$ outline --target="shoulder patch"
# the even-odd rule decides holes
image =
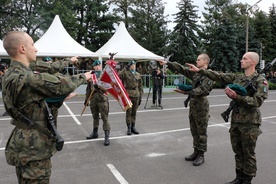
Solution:
[[[37,71],[33,71],[34,74],[39,74],[41,72]]]
[[[262,83],[265,85],[269,84],[268,83],[266,80]]]

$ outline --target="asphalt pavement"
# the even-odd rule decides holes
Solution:
[[[188,113],[189,109],[182,106],[186,96],[173,92],[163,93],[163,109],[151,109],[152,95],[150,94],[147,102],[147,94],[144,94],[142,103],[138,110],[136,127],[141,134],[126,136],[125,112],[123,112],[117,101],[110,97],[110,106],[109,121],[111,125],[110,146],[104,146],[104,133],[102,129],[102,122],[100,122],[99,139],[85,140],[92,130],[92,118],[89,107],[85,110],[84,114],[80,116],[83,106],[84,96],[80,95],[65,102],[59,111],[58,122],[58,130],[65,141],[64,149],[52,157],[52,173],[50,183],[55,184],[223,184],[233,179],[235,175],[234,155],[230,145],[229,132],[229,123],[224,122],[220,114],[227,109],[230,100],[224,93],[222,89],[214,89],[209,96],[210,108],[210,117],[208,129],[208,150],[205,156],[205,163],[201,166],[193,166],[191,162],[184,161],[184,157],[193,152],[191,135],[189,127]],[[276,133],[276,117],[275,113],[276,91],[269,91],[269,97],[261,108],[263,122],[261,128],[263,132],[259,137],[256,149],[257,164],[258,168],[257,175],[253,180],[252,184],[275,184],[276,178],[275,172],[276,166],[274,155],[276,151],[275,141]],[[0,184],[12,184],[17,183],[15,168],[7,164],[5,159],[4,148],[13,126],[9,124],[10,116],[0,117]],[[4,113],[3,104],[0,100],[0,114]]]

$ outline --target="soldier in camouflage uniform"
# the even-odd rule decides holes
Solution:
[[[189,112],[190,128],[191,133],[193,137],[193,144],[194,152],[190,155],[184,158],[187,161],[193,161],[193,166],[198,166],[202,165],[205,161],[204,154],[207,150],[207,129],[209,117],[210,117],[209,112],[209,103],[207,97],[213,88],[213,81],[208,78],[196,73],[189,71],[189,69],[184,67],[176,62],[172,62],[160,61],[160,64],[167,64],[169,69],[177,72],[184,75],[192,80],[193,89],[189,91],[185,91],[184,94],[190,95],[191,99],[190,100],[190,108]],[[209,56],[206,54],[200,54],[198,57],[196,62],[198,67],[204,70],[208,67],[210,60]]]
[[[59,75],[63,76],[62,72],[64,71],[65,67],[69,66],[70,65],[76,65],[78,60],[77,59],[76,57],[68,58],[66,58],[62,60],[53,62],[48,62],[53,60],[47,56],[45,59],[44,57],[44,61],[39,61],[31,62],[29,66],[30,68],[31,69],[36,72],[53,74],[58,77]],[[51,110],[51,112],[54,117],[55,121],[57,124],[58,110],[62,105],[64,100],[67,96],[68,95],[64,95],[62,96],[61,96],[53,98],[46,98],[46,100]],[[76,95],[75,93],[71,93],[70,96],[72,95],[72,96]]]
[[[135,127],[137,110],[139,106],[141,103],[143,92],[143,84],[141,76],[136,70],[136,62],[134,61],[130,61],[125,68],[124,68],[118,73],[127,92],[133,105],[126,112],[126,113],[127,135],[131,135],[132,133],[136,134],[140,134],[139,133]]]
[[[105,133],[105,136],[104,145],[107,146],[110,144],[109,136],[110,132],[110,125],[108,121],[109,107],[109,103],[107,94],[107,90],[100,86],[95,83],[93,83],[92,79],[90,82],[89,80],[86,90],[86,96],[84,104],[87,104],[87,101],[90,95],[92,90],[94,91],[90,100],[90,107],[93,118],[93,132],[86,138],[89,139],[94,139],[98,138],[98,131],[100,115],[103,122],[103,129]],[[101,61],[97,60],[96,60],[92,63],[96,75],[98,80],[100,78],[102,71]]]
[[[266,79],[260,74],[255,84],[256,92],[252,88],[246,89],[247,93],[245,96],[241,95],[228,87],[225,88],[225,92],[228,97],[236,101],[236,105],[232,112],[231,119],[230,136],[232,148],[235,154],[236,172],[236,178],[232,181],[226,184],[251,184],[252,178],[256,176],[256,172],[257,168],[256,163],[255,150],[257,139],[261,132],[260,126],[261,124],[261,118],[260,107],[267,98],[268,92],[268,83]],[[219,73],[214,71],[208,70],[203,70],[199,69],[191,64],[187,64],[190,66],[190,70],[197,72],[223,84],[236,84],[243,86],[247,81],[251,80],[254,76],[258,75],[255,68],[259,61],[259,55],[254,52],[248,52],[243,55],[241,62],[241,68],[244,69],[244,74],[223,73]]]
[[[12,60],[10,66],[3,79],[3,100],[5,108],[11,117],[11,124],[15,126],[6,145],[5,154],[7,163],[16,167],[16,172],[19,184],[33,183],[48,184],[51,173],[51,158],[56,152],[55,142],[54,138],[47,127],[47,119],[45,109],[44,99],[68,94],[76,89],[80,85],[91,78],[91,74],[88,72],[84,74],[68,77],[59,76],[59,77],[45,73],[39,73],[31,70],[29,67],[30,62],[36,61],[36,54],[37,50],[34,46],[33,40],[27,33],[16,31],[11,31],[5,35],[3,45]]]

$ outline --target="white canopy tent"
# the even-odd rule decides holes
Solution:
[[[9,57],[6,51],[3,46],[3,42],[4,41],[0,40],[0,56],[1,58],[5,58]]]
[[[95,53],[87,49],[83,46],[74,40],[67,32],[63,26],[61,21],[58,15],[56,15],[51,25],[45,33],[40,39],[35,42],[35,46],[38,50],[37,55],[39,57],[43,57],[47,56],[54,57],[70,57],[74,56],[91,57],[98,57]]]
[[[98,50],[94,53],[98,55],[100,60],[104,58],[109,58],[109,53],[118,53],[114,56],[116,60],[129,60],[134,59],[138,61],[153,60],[165,59],[161,56],[159,56],[147,50],[138,44],[131,36],[127,30],[125,26],[124,22],[120,22],[120,24],[113,36],[109,39],[109,41]]]

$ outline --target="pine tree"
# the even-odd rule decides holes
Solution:
[[[199,21],[198,10],[197,11],[198,6],[192,5],[193,1],[191,0],[183,0],[178,3],[179,12],[175,14],[176,17],[174,21],[176,24],[172,32],[171,40],[169,48],[171,53],[173,54],[172,60],[178,61],[178,62],[183,64],[186,62],[194,62],[196,59],[200,51],[199,50],[200,40],[198,36],[199,29],[199,25],[196,23]]]

